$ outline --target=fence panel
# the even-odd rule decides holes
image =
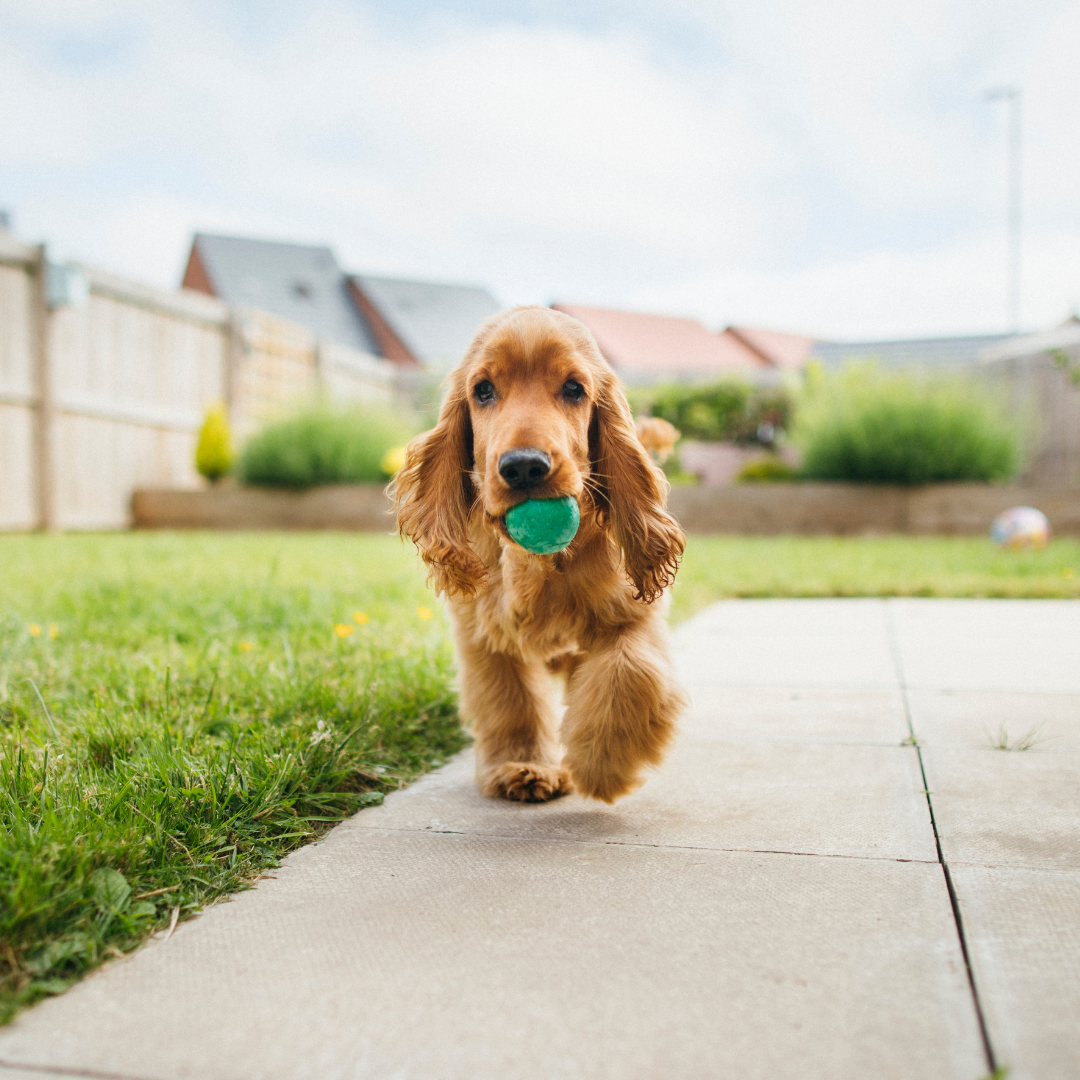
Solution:
[[[240,356],[234,376],[231,414],[235,433],[242,439],[262,422],[286,412],[300,401],[324,398],[341,403],[353,402],[368,405],[391,405],[397,400],[394,367],[389,361],[317,338],[306,328],[263,312],[248,309],[240,313]]]
[[[34,249],[0,236],[0,529],[28,529],[37,524],[35,449],[37,403],[35,361],[33,277]]]
[[[1001,393],[1019,424],[1023,435],[1024,460],[1018,482],[1043,487],[1080,487],[1080,389],[1072,384],[1067,373],[1054,364],[1052,356],[1045,352],[1006,358],[988,363],[983,370],[984,377]],[[1075,363],[1080,362],[1080,346],[1063,350]]]
[[[402,403],[402,388],[391,365],[386,361],[358,351],[329,342],[321,342],[319,348],[319,361],[323,390],[332,400],[378,408],[382,406],[390,407]]]
[[[130,496],[136,486],[193,486],[199,482],[192,461],[197,431],[208,404],[223,397],[227,347],[228,309],[209,298],[178,296],[145,289],[89,269],[90,298],[83,306],[58,309],[50,315],[49,356],[55,411],[52,434],[54,520],[57,528],[125,528],[130,520]]]
[[[235,434],[241,440],[262,422],[284,412],[299,399],[315,396],[319,388],[316,337],[306,328],[260,311],[245,309],[239,313],[239,343],[233,376],[230,413]]]
[[[0,529],[27,529],[42,524],[71,529],[124,528],[130,523],[130,496],[136,487],[193,488],[201,485],[193,461],[197,432],[209,405],[225,400],[239,441],[262,422],[306,398],[327,395],[334,400],[391,403],[396,395],[392,363],[319,340],[305,328],[257,310],[232,311],[221,301],[195,293],[169,293],[129,282],[98,270],[83,268],[89,289],[86,302],[39,315],[45,330],[46,408],[39,385],[37,330],[40,301],[34,275],[40,252],[0,234]],[[38,437],[42,423],[47,435],[43,445]]]

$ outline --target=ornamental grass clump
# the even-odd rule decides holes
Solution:
[[[354,408],[345,409],[317,406],[269,424],[250,437],[244,447],[239,462],[239,473],[243,482],[250,485],[302,489],[325,484],[379,482],[389,478],[383,466],[389,450],[406,442],[413,432],[407,420],[392,411]]]
[[[1016,430],[991,396],[973,384],[959,379],[930,379],[906,373],[886,374],[871,365],[857,365],[831,377],[811,370],[798,406],[795,439],[803,454],[801,474],[804,479],[912,485],[945,482],[1005,480],[1015,473],[1018,457]]]

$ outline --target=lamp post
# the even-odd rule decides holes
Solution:
[[[985,93],[985,101],[1005,100],[1009,107],[1008,121],[1009,174],[1008,185],[1008,253],[1007,284],[1009,320],[1012,331],[1017,334],[1020,329],[1021,249],[1021,166],[1022,147],[1021,136],[1021,88],[1014,86],[993,88]]]

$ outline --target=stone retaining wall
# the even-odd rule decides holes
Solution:
[[[801,483],[756,485],[680,487],[672,489],[669,506],[687,532],[772,535],[784,533],[842,535],[904,533],[934,535],[985,535],[995,514],[1014,505],[1033,505],[1048,515],[1056,535],[1080,536],[1080,490],[1009,487],[971,484],[937,485],[913,489],[867,485]],[[133,519],[136,528],[257,530],[286,529],[392,531],[393,524],[384,490],[380,485],[327,486],[304,492],[228,487],[200,491],[138,490],[133,497]]]

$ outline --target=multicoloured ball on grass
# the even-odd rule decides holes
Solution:
[[[512,538],[527,551],[538,554],[552,554],[564,550],[575,537],[580,521],[580,512],[576,500],[569,496],[555,499],[528,500],[512,508],[506,515],[507,530]]]
[[[992,523],[991,532],[992,539],[1001,547],[1010,550],[1018,550],[1028,548],[1042,548],[1047,544],[1051,536],[1051,526],[1045,514],[1035,508],[1027,506],[1018,506],[1005,511],[997,516]]]

